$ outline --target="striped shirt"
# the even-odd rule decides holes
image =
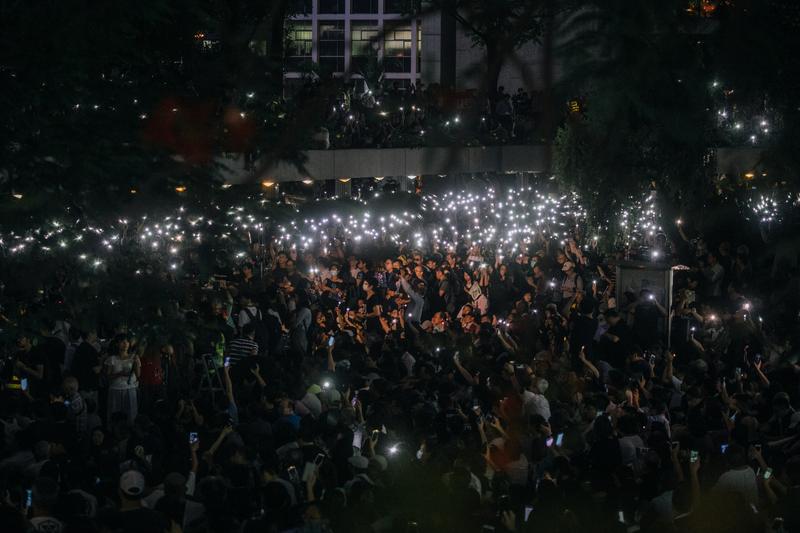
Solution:
[[[242,359],[258,353],[258,345],[255,341],[245,337],[238,337],[230,342],[226,355],[230,360],[231,367],[235,365]]]

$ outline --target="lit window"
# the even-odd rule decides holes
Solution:
[[[411,71],[411,57],[412,35],[410,27],[406,25],[391,27],[387,27],[385,31],[384,48],[384,68],[386,72],[403,73],[407,73]]]
[[[303,21],[294,21],[289,23],[288,28],[288,40],[286,52],[287,60],[287,68],[290,70],[300,70],[309,65],[312,60],[312,27],[311,22]]]
[[[345,45],[344,28],[344,21],[320,21],[318,26],[319,34],[319,64],[322,70],[326,72],[344,72],[344,49]]]
[[[352,71],[363,73],[367,68],[371,60],[377,58],[377,54],[379,31],[377,21],[352,21],[351,26]]]

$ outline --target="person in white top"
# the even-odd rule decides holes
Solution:
[[[544,395],[548,387],[548,383],[544,378],[532,377],[528,389],[523,392],[523,408],[525,416],[529,418],[534,415],[541,415],[545,420],[549,422],[551,415],[549,401]]]
[[[714,492],[731,493],[735,493],[739,494],[744,498],[745,502],[751,505],[757,505],[758,501],[758,486],[756,473],[748,464],[746,451],[743,447],[736,443],[730,443],[724,453],[726,459],[729,466],[728,470],[722,474],[713,488]]]
[[[112,342],[110,350],[111,355],[105,362],[106,375],[109,382],[107,413],[109,424],[113,413],[122,412],[126,414],[129,422],[133,421],[138,413],[138,398],[137,391],[141,365],[138,355],[129,353],[130,343],[126,335],[119,335]]]
[[[242,296],[240,302],[241,306],[241,310],[239,311],[237,323],[239,330],[252,321],[257,321],[261,319],[261,313],[257,306],[253,302],[248,296]]]

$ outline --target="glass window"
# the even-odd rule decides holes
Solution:
[[[345,46],[344,25],[344,21],[320,21],[318,27],[319,37],[319,64],[323,71],[332,72],[344,72],[344,50]]]
[[[422,51],[422,22],[418,20],[417,23],[417,41],[416,45],[417,47],[417,73],[422,72],[420,67],[421,63]]]
[[[344,5],[345,0],[318,0],[318,13],[323,14],[342,14],[346,11],[344,9],[345,3]]]
[[[377,51],[376,49],[379,45],[379,30],[377,21],[351,21],[352,71],[357,72],[362,71],[366,69],[371,59],[377,57]]]
[[[379,0],[351,0],[351,13],[358,14],[377,14],[379,11]]]
[[[310,15],[312,12],[312,0],[291,0],[290,7],[290,14],[295,15]]]
[[[384,68],[386,72],[407,73],[411,71],[411,49],[412,43],[411,34],[411,30],[409,26],[402,25],[393,27],[387,26],[385,30],[384,51]]]
[[[413,0],[384,0],[384,13],[391,14],[404,14],[411,13],[420,2]]]
[[[312,60],[312,25],[310,21],[290,21],[288,24],[288,40],[286,52],[287,60],[287,68],[290,70],[298,70],[309,65]]]

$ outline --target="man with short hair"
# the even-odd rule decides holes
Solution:
[[[714,252],[709,252],[707,256],[708,265],[702,270],[702,272],[706,282],[706,295],[713,298],[719,298],[722,293],[722,285],[725,275],[725,271],[723,267],[719,262],[717,256]]]
[[[261,312],[249,296],[244,295],[240,299],[241,310],[239,311],[237,324],[239,329],[243,328],[246,324],[251,323],[255,324],[257,321],[261,320]]]
[[[259,346],[255,340],[255,325],[251,323],[247,323],[241,329],[241,334],[230,342],[227,351],[226,356],[231,366],[236,366],[241,360],[258,354]]]
[[[536,415],[542,416],[545,421],[549,421],[551,414],[549,402],[544,394],[548,387],[548,383],[545,379],[534,376],[530,378],[527,389],[523,391],[523,408],[526,418]]]
[[[447,273],[441,268],[437,268],[435,271],[435,275],[438,288],[438,303],[437,308],[433,311],[445,311],[452,314],[455,310],[454,292]]]
[[[18,375],[20,379],[26,379],[28,384],[28,389],[33,397],[43,397],[47,394],[45,379],[45,361],[41,352],[35,349],[30,335],[23,333],[17,338],[17,347],[15,367],[14,371]]]
[[[746,451],[742,446],[735,442],[731,442],[728,446],[725,455],[729,469],[721,475],[713,488],[714,492],[729,493],[738,493],[749,504],[753,506],[758,505],[758,485],[756,475],[754,471],[749,465]]]
[[[100,360],[96,332],[93,330],[88,330],[82,337],[80,342],[75,350],[72,360],[71,371],[77,380],[81,389],[81,397],[85,399],[90,399],[96,403],[98,399],[99,377],[102,367]]]
[[[406,321],[415,324],[419,324],[421,320],[425,302],[424,297],[426,286],[424,281],[415,280],[416,282],[415,286],[408,282],[407,275],[402,275],[399,280],[400,285],[409,297],[411,301],[406,310]]]

